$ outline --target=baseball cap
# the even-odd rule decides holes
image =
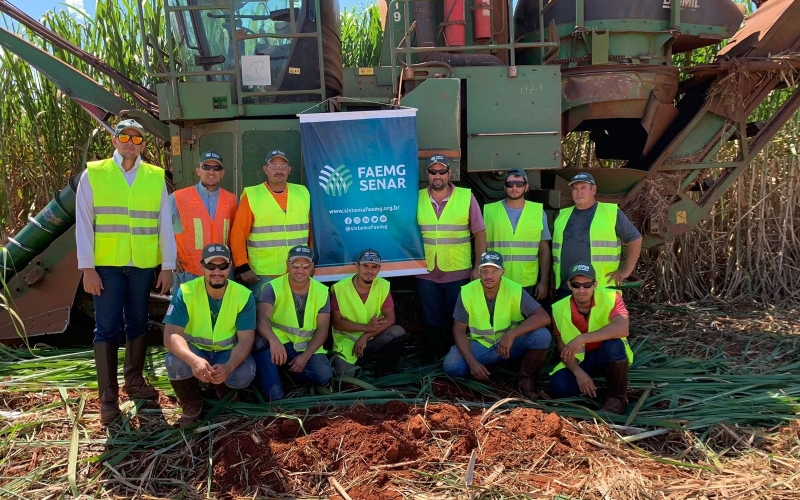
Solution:
[[[313,253],[310,247],[303,245],[296,245],[289,250],[288,257],[288,261],[292,262],[297,259],[302,258],[308,259],[309,261],[313,263]]]
[[[449,169],[450,166],[448,158],[446,156],[437,154],[430,157],[428,165],[428,168],[436,164],[441,164]]]
[[[115,130],[115,134],[117,135],[127,129],[134,129],[140,131],[143,135],[145,132],[143,126],[136,121],[131,119],[121,121],[116,125]]]
[[[577,174],[573,177],[569,183],[569,185],[580,182],[585,182],[591,185],[596,185],[595,181],[592,175],[586,172],[582,172]]]
[[[493,266],[503,270],[503,260],[502,255],[495,251],[486,251],[481,256],[479,267],[480,268],[487,266]]]
[[[290,161],[286,153],[281,150],[276,149],[269,152],[266,158],[266,162],[268,163],[275,158],[278,157],[282,158],[288,162],[290,162]]]
[[[596,279],[596,275],[593,266],[589,263],[584,261],[580,261],[573,265],[570,269],[568,281],[577,276],[584,276],[594,280]]]
[[[505,176],[505,180],[508,180],[509,177],[514,176],[518,176],[522,177],[527,184],[528,180],[527,173],[523,170],[519,168],[512,168],[507,172]]]
[[[217,163],[221,166],[223,166],[223,160],[220,154],[212,150],[210,150],[201,154],[199,164],[201,165],[207,162],[212,161]]]
[[[365,263],[374,263],[380,265],[381,263],[381,258],[378,252],[372,249],[364,249],[359,255],[357,261],[358,264]]]
[[[202,253],[201,260],[203,263],[207,263],[212,260],[216,258],[222,258],[229,262],[231,261],[231,251],[226,245],[222,244],[209,244],[204,247]]]

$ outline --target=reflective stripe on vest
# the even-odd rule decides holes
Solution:
[[[258,276],[280,276],[287,272],[286,262],[289,249],[295,245],[308,244],[310,199],[309,191],[302,185],[287,183],[288,196],[285,214],[265,184],[245,188],[244,193],[247,197],[254,219],[247,242],[249,265]]]
[[[596,210],[590,228],[590,248],[591,260],[600,286],[605,287],[612,284],[606,275],[617,270],[619,266],[622,244],[616,233],[616,226],[617,214],[619,209],[617,205],[608,203],[598,202]],[[565,209],[560,212],[554,223],[552,250],[553,266],[557,290],[561,285],[561,250],[564,243],[563,238],[565,228],[574,209],[574,206]]]
[[[470,189],[455,187],[442,212],[441,217],[437,219],[427,188],[419,191],[417,218],[422,237],[426,261],[427,270],[432,271],[437,264],[441,271],[455,271],[471,268],[471,235],[469,227],[469,214],[472,195]]]
[[[539,273],[538,252],[543,225],[543,208],[542,204],[526,201],[523,208],[515,231],[512,227],[502,200],[484,206],[484,221],[486,226],[487,244],[487,249],[499,252],[503,256],[505,272],[503,276],[520,284],[524,287],[535,285],[538,280]]]
[[[368,324],[373,317],[383,317],[381,308],[389,294],[390,286],[388,281],[378,276],[372,282],[366,302],[362,302],[361,298],[355,288],[353,281],[353,276],[348,276],[332,286],[342,318],[358,324]],[[345,332],[333,328],[333,351],[348,363],[353,364],[359,359],[352,353],[353,346],[364,332]]]
[[[196,186],[191,186],[174,192],[174,199],[183,229],[182,233],[175,235],[178,257],[182,261],[184,269],[190,273],[199,276],[203,274],[200,263],[203,248],[208,244],[217,243],[228,245],[228,239],[236,208],[236,198],[234,194],[223,189],[219,189],[219,195],[213,222],[199,194]]]
[[[253,293],[247,288],[229,280],[225,292],[216,322],[212,325],[209,301],[205,286],[205,280],[202,276],[181,284],[181,290],[187,309],[189,321],[184,330],[183,338],[200,349],[208,351],[223,351],[232,349],[237,344],[237,329],[236,322],[238,315],[246,306]]]
[[[466,285],[462,286],[460,291],[462,303],[469,316],[468,335],[469,339],[476,340],[486,347],[490,347],[496,343],[503,334],[522,323],[524,318],[520,310],[520,304],[522,293],[522,286],[508,278],[502,277],[495,303],[494,316],[490,317],[488,306],[481,281],[475,280]]]
[[[595,304],[590,311],[587,333],[596,331],[610,323],[609,316],[616,302],[617,291],[597,287],[594,293]],[[571,304],[571,295],[553,304],[553,319],[562,341],[565,345],[581,334],[577,327],[572,323]],[[629,365],[633,363],[633,354],[626,337],[622,339]],[[585,355],[585,345],[576,356],[579,362],[583,362]],[[550,373],[550,375],[567,366],[561,361]]]
[[[95,266],[125,266],[132,262],[135,267],[142,268],[156,267],[162,261],[158,245],[158,221],[164,187],[164,170],[156,166],[140,162],[133,184],[129,186],[118,165],[111,158],[100,161],[87,163],[88,179],[92,189],[95,218],[94,222],[95,244]]]
[[[325,305],[328,299],[328,290],[326,286],[311,278],[305,308],[303,327],[299,327],[293,294],[289,282],[288,273],[284,275],[274,279],[269,282],[273,289],[276,299],[270,321],[274,333],[282,344],[291,342],[297,352],[305,351],[317,328],[317,316],[319,312]],[[325,349],[321,346],[315,353],[326,353]]]

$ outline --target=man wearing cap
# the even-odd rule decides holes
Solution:
[[[374,375],[379,377],[394,372],[401,356],[409,334],[399,325],[395,324],[395,311],[388,281],[378,276],[381,266],[381,258],[377,251],[367,248],[358,255],[356,262],[356,274],[346,277],[331,287],[331,313],[333,328],[333,346],[331,362],[335,376],[352,375],[356,370],[355,366],[358,360],[373,355],[379,355]]]
[[[575,175],[569,183],[575,205],[560,211],[554,223],[552,255],[556,295],[559,299],[571,295],[566,283],[567,274],[574,264],[581,261],[591,262],[598,275],[598,283],[600,287],[617,285],[633,273],[641,250],[642,236],[616,204],[597,202],[595,198],[597,188],[593,176],[585,171]],[[622,261],[622,243],[628,245],[627,254]]]
[[[455,308],[453,333],[455,344],[445,358],[443,366],[445,374],[452,377],[463,377],[470,375],[477,379],[484,380],[489,378],[490,373],[486,366],[507,359],[523,358],[517,384],[523,396],[533,400],[540,398],[536,388],[535,379],[546,359],[551,339],[550,333],[545,327],[550,324],[550,318],[541,306],[517,283],[504,277],[503,258],[498,252],[487,251],[480,258],[480,280],[472,282],[462,287]]]
[[[101,406],[101,424],[108,425],[119,415],[117,369],[117,356],[120,330],[124,327],[126,341],[123,390],[132,398],[157,398],[158,392],[147,383],[143,375],[148,324],[148,303],[155,269],[161,263],[161,269],[156,281],[156,289],[163,295],[170,290],[176,257],[175,239],[172,232],[170,206],[162,168],[141,161],[141,154],[146,146],[143,127],[134,120],[123,120],[116,126],[112,140],[115,151],[112,158],[88,163],[80,179],[76,197],[76,242],[79,268],[83,271],[84,290],[92,295],[95,309],[94,352]]]
[[[229,391],[247,388],[255,376],[255,364],[250,354],[255,335],[256,321],[256,310],[255,301],[249,289],[228,279],[231,262],[230,248],[222,244],[210,244],[203,248],[198,263],[202,270],[202,276],[182,284],[172,299],[164,320],[164,344],[168,351],[165,361],[168,376],[183,411],[179,424],[182,428],[199,420],[203,402],[198,383],[202,382],[214,385],[219,398],[224,397]]]
[[[330,301],[327,287],[311,277],[314,271],[313,252],[308,246],[298,245],[290,248],[286,262],[289,272],[268,282],[263,288],[257,309],[258,327],[253,353],[257,369],[257,382],[262,394],[270,400],[283,399],[284,393],[277,367],[287,364],[290,373],[297,381],[322,386],[329,382],[332,375],[331,365],[322,346],[327,337],[330,320]]]
[[[505,266],[505,277],[522,285],[525,291],[539,300],[545,299],[549,292],[550,249],[549,242],[551,238],[546,215],[542,204],[524,200],[529,188],[527,174],[523,169],[513,168],[505,174],[505,199],[484,206],[484,217],[486,228],[488,248],[502,254]]]
[[[200,180],[196,185],[175,191],[171,197],[172,220],[178,255],[172,289],[172,295],[176,293],[181,284],[196,278],[202,275],[200,260],[201,253],[204,247],[212,243],[227,244],[236,209],[237,200],[234,194],[220,187],[220,183],[225,173],[221,155],[214,151],[207,151],[201,154],[199,164],[195,171]]]
[[[551,373],[550,391],[553,397],[560,398],[583,394],[593,398],[597,396],[593,377],[603,375],[609,390],[601,411],[617,414],[623,414],[627,405],[627,389],[628,367],[633,361],[633,354],[628,344],[629,324],[628,313],[619,291],[598,286],[595,270],[589,262],[578,262],[571,267],[567,275],[567,284],[571,291],[571,295],[553,304],[554,331],[561,360]]]
[[[477,257],[473,268],[471,239],[474,235],[475,256],[479,256],[486,250],[486,230],[479,206],[469,189],[457,187],[450,182],[451,173],[448,159],[442,155],[435,155],[430,158],[427,170],[428,188],[419,191],[417,218],[422,237],[428,273],[417,277],[418,292],[422,305],[426,356],[437,359],[447,352],[452,343],[452,315],[461,287],[473,279],[479,278]]]
[[[230,240],[237,276],[258,295],[266,282],[287,272],[286,257],[288,250],[296,245],[307,245],[309,241],[310,196],[306,187],[288,182],[291,169],[287,154],[275,149],[268,154],[263,168],[268,180],[260,185],[245,188],[236,214]]]

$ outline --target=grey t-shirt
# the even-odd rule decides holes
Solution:
[[[529,294],[523,289],[520,301],[520,310],[524,317],[526,318],[533,314],[533,313],[542,306]],[[469,315],[464,306],[462,301],[461,294],[459,294],[453,316],[455,320],[469,325]],[[491,300],[487,299],[487,304],[490,316],[490,323],[493,324],[493,318],[496,300]]]
[[[304,317],[308,294],[298,294],[292,293],[294,301],[296,314],[297,314],[298,325],[301,329],[304,324]],[[275,293],[271,284],[267,283],[263,288],[261,293],[260,302],[265,302],[274,306],[276,301]],[[328,295],[326,302],[322,308],[317,313],[330,313],[330,295]]]
[[[574,208],[564,230],[563,241],[561,252],[561,286],[565,288],[569,270],[575,263],[582,261],[591,262],[590,227],[598,205],[595,203],[592,207],[582,210]],[[624,243],[628,243],[643,236],[630,221],[622,210],[618,210],[615,231],[619,239]]]
[[[516,231],[517,225],[522,213],[522,208],[518,209],[512,208],[507,205],[503,199],[503,206],[506,212],[512,227],[512,231]],[[543,228],[541,234],[540,241],[549,241],[552,239],[548,224],[547,215],[543,210],[542,215],[542,224]]]

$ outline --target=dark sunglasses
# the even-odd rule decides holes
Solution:
[[[231,265],[230,262],[226,262],[218,264],[210,263],[203,263],[203,267],[208,270],[213,271],[218,269],[223,271],[228,269]]]
[[[428,169],[427,171],[429,175],[446,175],[449,171],[449,169],[439,169],[441,170]]]
[[[127,134],[118,134],[117,139],[122,143],[126,143],[131,142],[135,145],[139,145],[144,142],[144,138],[141,136],[135,136]]]
[[[514,187],[521,188],[528,184],[527,183],[526,181],[506,181],[505,183],[505,187],[508,188],[512,188]]]
[[[223,167],[219,165],[202,164],[201,167],[202,169],[207,171],[211,170],[217,172],[222,171]]]
[[[578,282],[574,282],[570,281],[569,286],[574,289],[578,289],[582,287],[582,288],[589,289],[594,285],[595,281],[596,280],[591,280],[593,281],[580,283]]]

